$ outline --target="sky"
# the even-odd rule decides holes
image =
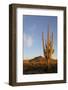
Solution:
[[[50,33],[52,33],[53,31],[54,37],[54,52],[53,57],[57,58],[57,16],[39,16],[35,15],[37,16],[33,15],[35,16],[31,15],[24,15],[23,18],[23,26],[24,38],[24,42],[23,40],[24,44],[24,53],[23,51],[24,55],[24,59],[29,59],[39,56],[43,56],[42,40],[42,32],[44,32],[44,39],[47,40],[48,25],[49,23],[50,25]]]

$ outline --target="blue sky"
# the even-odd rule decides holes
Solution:
[[[23,21],[24,27],[23,25],[24,35],[24,58],[32,58],[38,56],[43,55],[42,40],[42,32],[44,32],[44,37],[46,41],[48,29],[48,24],[50,24],[50,32],[53,32],[54,34],[54,47],[55,51],[54,54],[56,58],[57,56],[57,17],[55,16],[34,16],[36,15],[33,16],[29,15],[31,16],[25,15],[23,17]]]

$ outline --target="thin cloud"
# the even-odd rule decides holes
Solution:
[[[33,43],[33,37],[29,35],[28,36],[25,32],[24,35],[24,45],[29,48],[32,47]]]

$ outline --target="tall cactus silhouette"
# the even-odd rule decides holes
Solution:
[[[44,56],[47,62],[48,68],[51,62],[51,57],[54,52],[54,42],[53,37],[53,33],[54,32],[50,33],[50,24],[48,24],[48,29],[47,36],[47,40],[44,39],[44,32],[42,32],[42,43]],[[51,34],[51,35],[50,36],[50,34]]]

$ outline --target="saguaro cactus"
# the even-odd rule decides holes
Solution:
[[[54,52],[54,46],[53,35],[53,31],[50,37],[50,25],[48,23],[48,27],[47,40],[45,42],[44,37],[44,32],[42,32],[42,43],[44,56],[47,62],[48,66],[50,66],[51,61],[51,57]]]

